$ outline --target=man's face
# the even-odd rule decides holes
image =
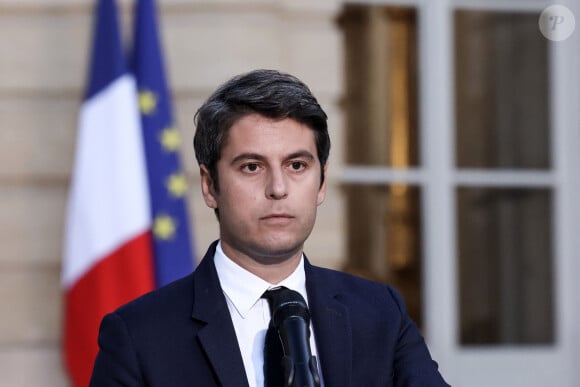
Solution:
[[[275,264],[301,253],[304,242],[309,235],[314,225],[317,207],[323,202],[327,184],[320,184],[321,167],[317,154],[314,133],[310,128],[291,119],[273,120],[257,114],[251,114],[240,119],[230,128],[217,165],[219,191],[215,190],[206,168],[202,165],[202,188],[206,204],[211,208],[219,208],[220,236],[224,248],[230,254],[238,254],[263,264]]]

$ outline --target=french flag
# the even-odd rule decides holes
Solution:
[[[64,359],[73,386],[87,386],[98,349],[97,342],[99,325],[103,316],[125,303],[155,288],[189,273],[193,267],[184,195],[183,176],[179,169],[174,135],[164,142],[172,145],[170,152],[161,151],[164,158],[160,160],[150,154],[156,148],[147,136],[153,137],[160,148],[164,146],[162,131],[170,127],[169,123],[156,127],[142,124],[143,103],[133,74],[126,63],[118,21],[117,8],[114,0],[98,0],[96,6],[89,79],[84,100],[80,110],[76,154],[70,190],[66,222],[62,276],[61,280],[65,296],[64,329]],[[165,100],[166,107],[153,106],[144,120],[155,118],[168,108],[167,93],[159,98],[159,92],[152,87],[148,91],[158,102]],[[139,3],[136,16],[138,26],[144,16],[151,23],[155,23],[153,2],[145,0],[145,8]],[[157,186],[165,186],[167,193],[163,204],[156,203],[165,196],[158,191],[155,195],[150,192]],[[149,173],[148,165],[162,172]],[[135,42],[142,38],[135,35]],[[164,253],[169,248],[170,254]]]

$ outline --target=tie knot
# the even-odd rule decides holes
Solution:
[[[267,299],[270,307],[271,312],[278,308],[281,305],[287,303],[300,303],[307,307],[305,300],[299,292],[289,289],[283,286],[279,286],[281,287],[272,288],[266,291],[261,297]]]

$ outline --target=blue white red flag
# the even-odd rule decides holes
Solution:
[[[97,352],[98,327],[103,316],[130,300],[191,271],[192,261],[184,199],[184,179],[177,166],[176,134],[171,127],[168,94],[164,85],[162,67],[157,67],[158,75],[147,75],[138,95],[134,76],[126,64],[119,27],[115,0],[97,0],[88,86],[79,116],[77,145],[68,203],[64,247],[62,282],[65,294],[64,341],[65,361],[73,386],[87,386]],[[161,54],[157,48],[152,57],[141,53],[136,59],[161,64]],[[155,183],[161,174],[166,189],[165,202],[154,204],[162,195]],[[149,90],[156,103],[147,102],[145,90]],[[139,111],[147,106],[151,114],[141,117]],[[143,1],[138,8],[144,5],[153,12],[151,1]],[[157,155],[152,152],[155,142],[162,151]],[[144,28],[148,35],[155,33],[152,26]],[[148,166],[156,171],[149,174]],[[140,9],[136,18],[142,19]],[[141,67],[135,62],[134,69]],[[136,70],[139,77],[142,70]]]

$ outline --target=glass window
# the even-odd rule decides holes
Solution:
[[[476,179],[473,187],[459,187],[457,191],[457,229],[459,285],[460,341],[463,345],[484,344],[528,344],[551,343],[554,339],[552,228],[552,188],[539,189],[526,187],[510,188],[499,185],[493,188],[478,187]],[[504,168],[515,174],[521,169],[551,169],[548,88],[548,43],[538,31],[538,15],[533,13],[471,11],[459,10],[454,13],[455,33],[456,166],[460,168],[487,169],[489,173]]]
[[[462,344],[530,344],[551,343],[554,339],[554,329],[552,232],[552,195],[550,189],[466,188],[459,188],[457,201],[459,294],[460,308],[460,340]]]
[[[538,15],[534,13],[515,13],[472,11],[455,11],[455,28],[456,161],[459,168],[522,168],[545,169],[550,168],[550,151],[548,87],[548,58],[547,41],[538,31]]]
[[[421,227],[420,204],[420,189],[414,186],[400,185],[378,186],[353,185],[345,187],[348,219],[347,248],[351,257],[345,270],[380,282],[386,282],[395,286],[404,296],[410,315],[419,326],[422,322],[421,305]]]
[[[378,6],[347,5],[339,20],[344,32],[346,59],[345,67],[346,81],[345,105],[347,113],[346,120],[348,149],[346,157],[349,164],[383,166],[398,168],[412,167],[418,164],[417,114],[416,15],[413,9]]]
[[[374,5],[346,5],[338,21],[343,30],[345,53],[345,69],[346,83],[344,103],[346,124],[346,143],[345,156],[347,164],[365,167],[380,167],[392,169],[410,169],[418,166],[419,147],[417,125],[417,42],[416,14],[415,9]],[[344,270],[372,279],[393,284],[402,293],[412,318],[421,325],[421,241],[420,218],[420,188],[404,182],[400,184],[374,184],[363,182],[359,185],[345,185],[348,222],[347,239],[348,261]]]

